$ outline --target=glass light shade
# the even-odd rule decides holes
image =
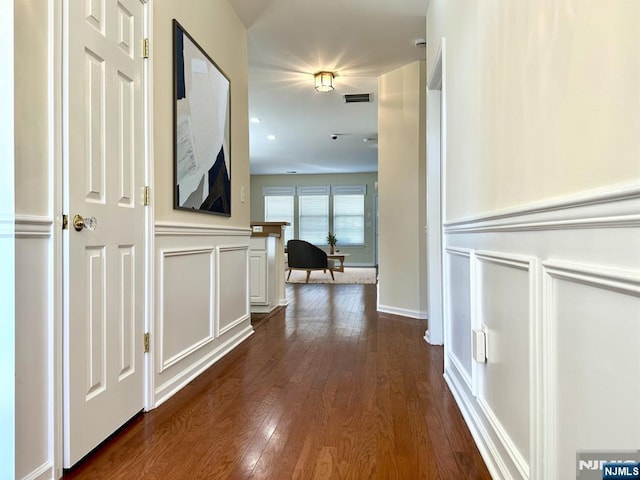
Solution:
[[[315,89],[319,92],[328,92],[334,89],[333,84],[334,75],[330,72],[319,72],[315,74]]]

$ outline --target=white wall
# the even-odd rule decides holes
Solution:
[[[181,2],[161,1],[153,2],[153,36],[152,47],[154,107],[154,209],[155,214],[154,281],[154,311],[151,329],[154,374],[151,387],[152,405],[159,405],[252,333],[250,321],[248,278],[248,258],[250,205],[249,200],[248,103],[247,48],[246,31],[227,0],[190,0]],[[174,17],[230,78],[231,104],[231,217],[173,210],[173,72],[172,21]],[[241,189],[245,189],[245,202],[241,200]]]
[[[426,182],[425,125],[425,66],[423,61],[418,61],[381,76],[379,80],[379,102],[378,113],[379,135],[378,171],[379,213],[379,276],[378,307],[380,311],[425,319],[427,314],[426,267],[426,245],[425,240],[426,210],[425,187]]]
[[[15,248],[15,295],[16,305],[15,358],[16,365],[15,388],[16,401],[15,424],[16,431],[15,478],[52,478],[54,458],[53,377],[53,329],[54,311],[51,301],[53,289],[53,193],[53,169],[49,130],[49,89],[50,75],[48,46],[51,33],[50,21],[54,6],[45,0],[37,0],[32,2],[14,2],[15,48],[15,154],[16,164],[14,176],[16,217],[15,222],[16,241]]]
[[[241,202],[241,191],[244,187],[248,199],[250,184],[249,178],[247,41],[245,29],[227,0],[189,0],[178,2],[165,0],[153,2],[153,27],[154,125],[154,207],[156,220],[227,227],[249,227],[250,205],[248,200]],[[228,217],[209,215],[197,215],[191,212],[173,209],[173,85],[172,22],[174,18],[180,23],[225,73],[230,79],[231,101],[231,172],[232,216]]]
[[[495,479],[561,480],[575,477],[577,450],[637,449],[640,442],[640,419],[637,401],[640,396],[640,269],[640,169],[639,104],[640,58],[637,53],[640,6],[634,2],[476,2],[432,0],[427,19],[428,69],[433,66],[441,37],[446,37],[446,205],[444,274],[445,346],[445,376]],[[471,329],[487,331],[488,363],[475,363],[471,358]]]

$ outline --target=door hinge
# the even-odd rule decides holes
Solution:
[[[148,38],[144,38],[142,42],[142,54],[143,58],[149,58],[149,51],[150,47],[149,44],[149,40]]]
[[[68,228],[68,216],[67,214],[63,214],[62,217],[62,228],[63,230],[67,230]]]
[[[144,188],[143,199],[143,205],[145,206],[149,206],[150,204],[150,188],[149,186],[145,186]]]
[[[144,334],[144,353],[149,353],[150,351],[150,335],[148,332]]]

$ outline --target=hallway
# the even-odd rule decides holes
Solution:
[[[308,479],[487,479],[491,478],[443,378],[443,349],[427,345],[422,337],[426,326],[424,321],[376,313],[376,285],[309,285],[287,285],[288,307],[257,324],[254,335],[156,410],[139,417],[73,470],[65,475],[64,479]]]

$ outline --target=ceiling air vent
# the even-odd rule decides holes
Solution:
[[[345,103],[366,103],[371,101],[371,94],[367,93],[362,93],[360,94],[346,94],[344,95],[344,99]]]

